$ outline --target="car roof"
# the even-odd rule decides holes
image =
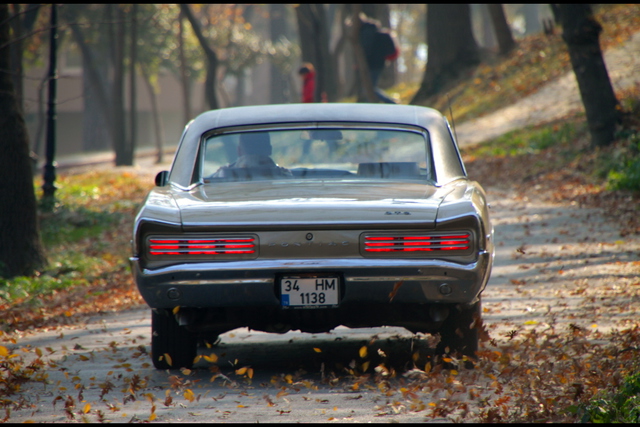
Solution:
[[[208,111],[199,115],[187,125],[181,139],[172,168],[169,181],[183,187],[191,186],[200,142],[203,135],[213,130],[232,127],[258,125],[268,125],[322,122],[344,122],[370,124],[408,125],[423,128],[429,133],[439,184],[467,175],[459,158],[458,150],[446,120],[439,111],[427,107],[390,104],[344,103],[308,103],[304,104],[280,104],[234,107]]]
[[[343,121],[352,122],[401,124],[425,127],[433,120],[440,120],[442,116],[438,111],[430,108],[405,105],[350,103],[307,103],[303,104],[283,104],[235,107],[215,110],[204,112],[194,119],[193,125],[196,132],[201,133],[212,127],[217,128],[257,124],[268,124],[300,122],[339,122]]]

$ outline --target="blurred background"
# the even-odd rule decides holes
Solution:
[[[341,102],[361,100],[355,55],[349,37],[350,20],[354,13],[374,19],[393,36],[399,51],[398,59],[388,62],[377,85],[401,103],[408,103],[423,78],[428,54],[425,4],[368,4],[356,5],[334,4],[209,4],[205,5],[145,4],[60,4],[58,8],[57,69],[57,156],[113,150],[117,137],[136,149],[158,150],[158,156],[176,145],[185,124],[198,114],[209,109],[248,105],[301,102],[303,80],[297,71],[304,62],[315,65],[315,101]],[[21,102],[34,155],[42,160],[45,143],[50,34],[51,5],[12,5],[11,9],[13,38],[21,41],[12,45],[13,64],[21,64],[15,75],[24,77],[14,82]],[[501,6],[512,37],[518,40],[530,34],[542,32],[553,16],[549,4],[506,4]],[[483,55],[495,54],[499,49],[489,4],[469,5],[473,35]],[[108,121],[121,124],[115,128],[107,125]]]

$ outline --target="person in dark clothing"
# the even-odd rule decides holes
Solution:
[[[292,173],[287,169],[279,166],[271,159],[272,149],[269,132],[253,132],[251,133],[244,133],[240,134],[238,146],[238,157],[236,161],[226,166],[222,167],[211,176],[214,177],[230,177],[228,170],[236,168],[265,168],[270,170],[270,175],[277,177],[292,177]]]
[[[389,97],[380,89],[376,86],[387,61],[391,61],[397,59],[399,51],[394,40],[390,33],[386,29],[382,29],[380,25],[377,21],[370,19],[363,15],[361,17],[360,40],[369,70],[373,87],[378,97],[385,103],[397,103]]]

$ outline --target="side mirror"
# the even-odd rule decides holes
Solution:
[[[164,186],[168,183],[169,171],[164,170],[158,173],[155,178],[155,185],[160,187]]]

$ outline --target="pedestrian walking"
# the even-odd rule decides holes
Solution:
[[[376,85],[383,71],[387,61],[393,61],[397,59],[399,55],[399,50],[395,42],[388,29],[383,29],[378,21],[371,19],[362,14],[361,17],[360,36],[360,40],[369,71],[374,90],[379,99],[386,103],[392,103],[397,103]]]

